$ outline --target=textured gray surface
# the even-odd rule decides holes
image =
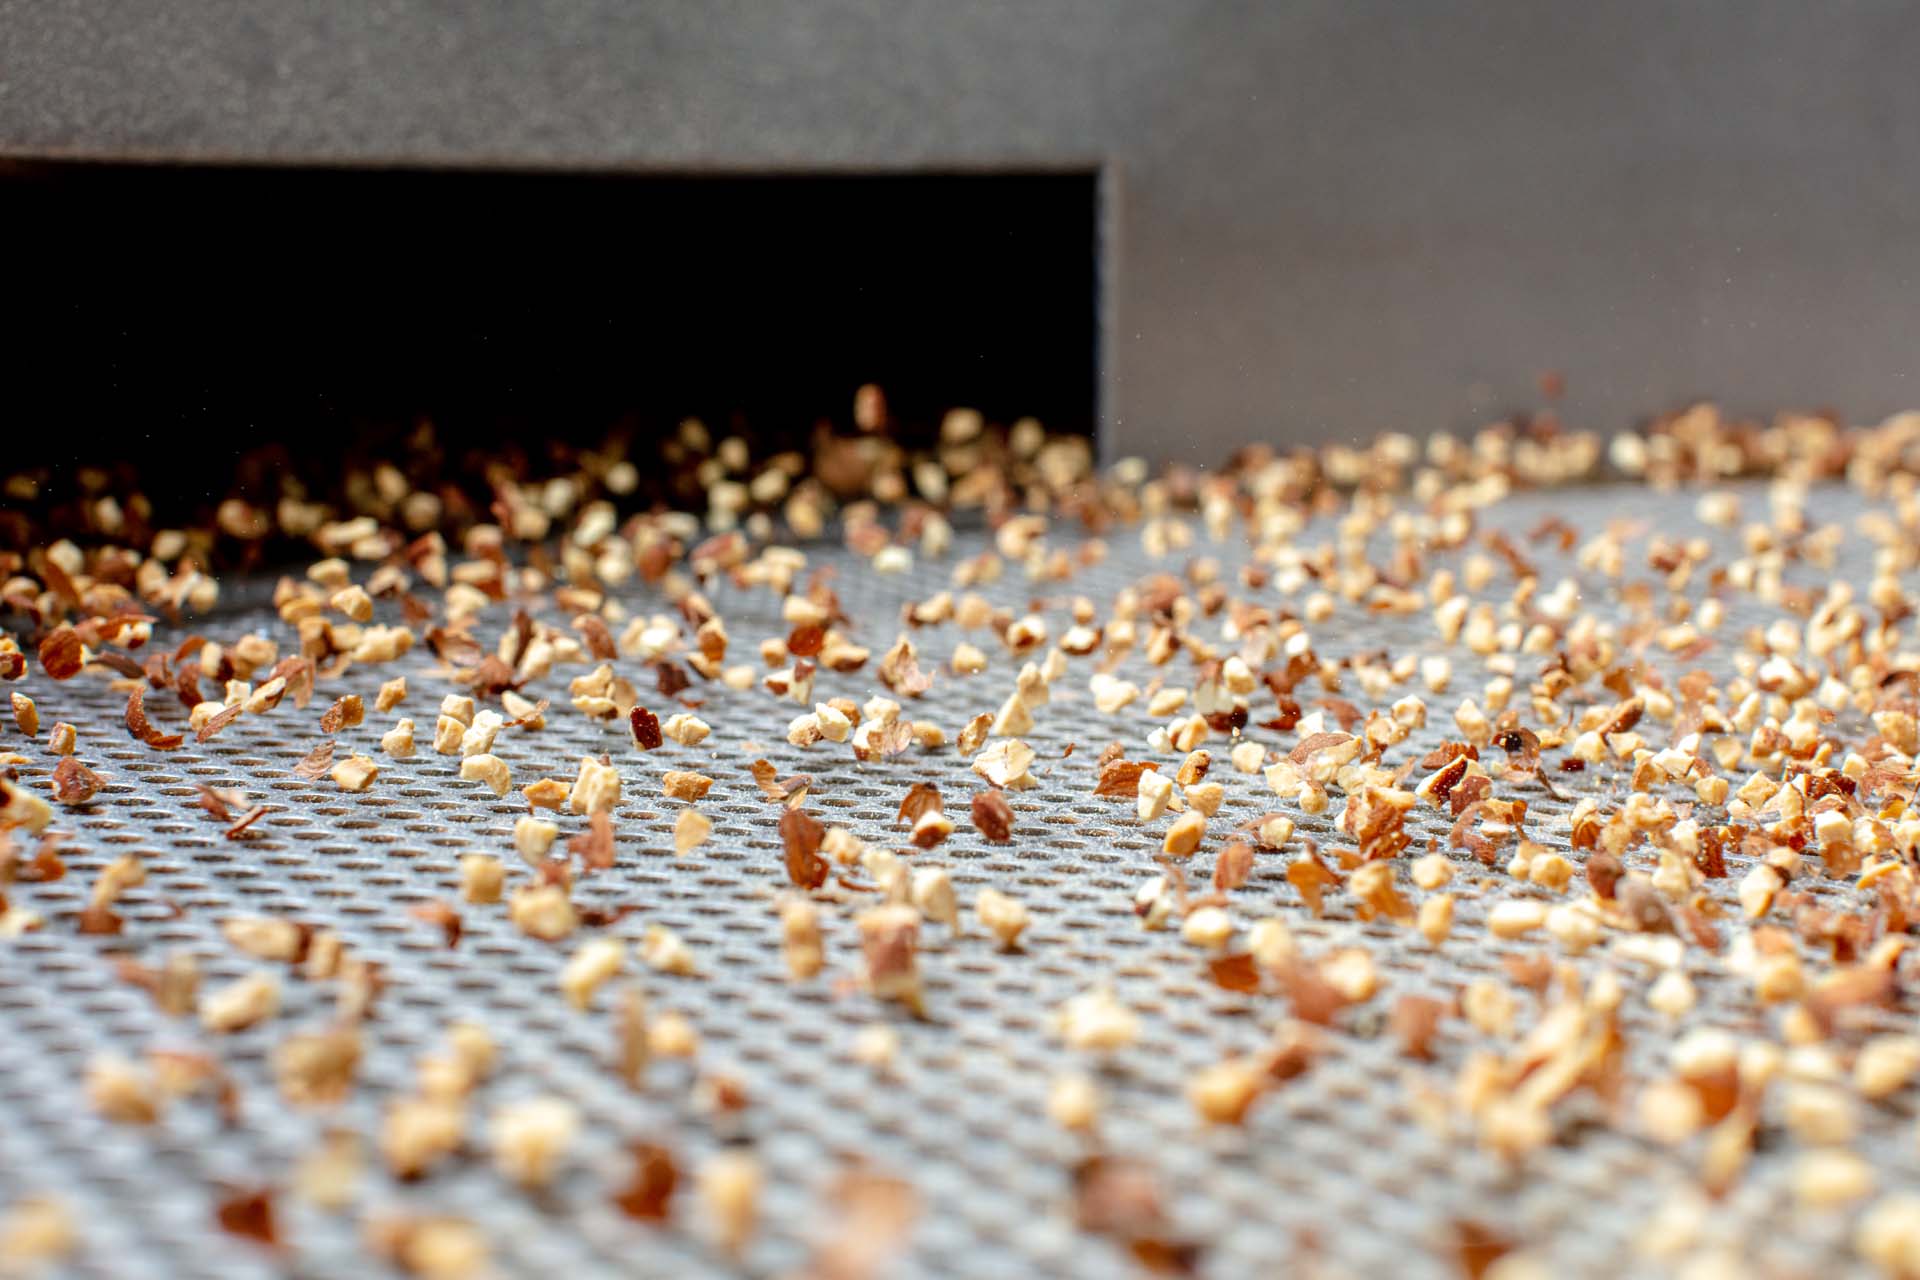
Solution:
[[[1203,1130],[1181,1095],[1191,1070],[1264,1042],[1284,1006],[1217,990],[1175,934],[1142,932],[1129,908],[1166,824],[1138,825],[1127,805],[1091,796],[1098,749],[1117,738],[1138,758],[1149,722],[1138,706],[1113,719],[1093,712],[1080,659],[1026,739],[1040,751],[1040,787],[1014,797],[1020,825],[1011,848],[986,846],[963,819],[951,842],[912,861],[949,867],[967,902],[986,883],[1020,896],[1035,918],[1020,955],[929,925],[923,959],[931,1021],[916,1023],[852,990],[859,952],[847,911],[829,911],[828,970],[810,983],[786,982],[772,906],[785,885],[774,818],[746,768],[757,755],[816,777],[811,811],[872,841],[895,842],[894,810],[909,781],[938,780],[957,815],[977,781],[951,751],[858,766],[841,747],[798,752],[779,741],[791,708],[701,685],[709,742],[645,755],[565,706],[564,668],[537,690],[557,700],[546,731],[500,735],[517,783],[572,771],[581,753],[610,751],[624,778],[617,866],[583,881],[579,902],[638,908],[612,930],[634,940],[652,922],[678,929],[699,955],[701,978],[643,978],[655,1008],[685,1010],[704,1036],[703,1063],[740,1073],[754,1099],[741,1128],[769,1164],[768,1229],[741,1270],[784,1275],[801,1262],[838,1157],[856,1151],[915,1184],[927,1204],[902,1275],[1124,1274],[1118,1254],[1070,1228],[1066,1170],[1082,1149],[1041,1115],[1048,1077],[1083,1065],[1051,1035],[1052,1009],[1100,979],[1143,1015],[1143,1046],[1101,1069],[1110,1149],[1147,1157],[1163,1171],[1177,1223],[1211,1244],[1207,1275],[1264,1275],[1308,1260],[1300,1241],[1310,1231],[1327,1275],[1449,1276],[1448,1222],[1473,1217],[1545,1252],[1557,1275],[1658,1274],[1630,1245],[1648,1214],[1692,1184],[1698,1146],[1667,1150],[1615,1129],[1590,1102],[1565,1109],[1560,1143],[1516,1169],[1414,1122],[1394,1042],[1370,1034],[1400,993],[1443,994],[1545,943],[1493,943],[1481,926],[1483,902],[1465,895],[1453,938],[1436,951],[1391,926],[1356,924],[1342,895],[1314,922],[1283,877],[1294,851],[1263,854],[1232,909],[1242,923],[1280,914],[1311,952],[1361,941],[1383,962],[1384,993],[1352,1016],[1329,1058],[1258,1105],[1245,1129]],[[507,1189],[479,1153],[408,1187],[370,1176],[359,1206],[468,1213],[486,1229],[502,1274],[724,1275],[731,1268],[703,1244],[690,1200],[672,1229],[627,1222],[606,1203],[630,1139],[666,1141],[690,1164],[715,1145],[714,1129],[688,1102],[686,1064],[656,1063],[644,1093],[614,1079],[608,993],[584,1016],[562,1005],[554,986],[567,951],[520,937],[497,908],[462,906],[467,934],[452,952],[407,907],[457,896],[457,857],[475,850],[506,855],[518,804],[457,780],[450,757],[391,762],[364,797],[290,777],[331,690],[308,711],[244,718],[209,746],[158,754],[130,741],[118,721],[124,699],[90,678],[52,687],[37,674],[28,684],[45,720],[75,720],[83,759],[110,776],[98,802],[59,821],[71,874],[58,884],[15,886],[14,904],[46,914],[47,930],[0,946],[0,1206],[36,1189],[70,1198],[86,1241],[78,1276],[364,1275],[356,1226],[280,1199],[292,1251],[285,1266],[212,1228],[215,1183],[284,1186],[291,1161],[331,1124],[368,1132],[454,1016],[482,1021],[502,1043],[503,1065],[473,1110],[537,1091],[567,1094],[590,1120],[563,1178],[544,1199]],[[329,985],[290,981],[280,1017],[231,1038],[207,1037],[114,978],[115,956],[193,949],[213,984],[253,968],[218,937],[228,913],[269,913],[333,927],[390,974],[358,1090],[337,1112],[289,1109],[273,1090],[266,1055],[287,1031],[322,1024],[332,1003]],[[1848,1214],[1801,1215],[1784,1185],[1796,1143],[1770,1140],[1713,1221],[1759,1276],[1849,1275]],[[206,1102],[177,1104],[151,1132],[105,1124],[83,1102],[78,1075],[92,1053],[211,1048],[241,1082],[244,1124],[223,1131]],[[1516,499],[1494,522],[1518,534],[1553,512],[1589,530],[1611,517],[1646,518],[1648,532],[1694,532],[1669,501],[1607,490]],[[931,591],[940,570],[880,580],[827,551],[847,608],[878,648],[902,599]],[[1124,532],[1106,564],[1063,589],[1007,578],[986,593],[1011,608],[1043,596],[1057,626],[1069,593],[1105,600],[1150,567]],[[1863,1141],[1887,1188],[1920,1180],[1912,1090],[1863,1114]],[[660,772],[693,767],[714,775],[712,839],[691,858],[674,859]],[[74,923],[99,867],[130,850],[146,859],[150,881],[123,901],[124,938],[76,937]],[[1702,1001],[1687,1023],[1762,1033],[1745,984],[1696,950],[1687,960]],[[954,727],[1011,688],[1004,658],[984,676],[941,677],[910,713]],[[1345,614],[1313,632],[1325,656],[1430,642],[1428,618],[1358,624]],[[250,842],[227,843],[193,799],[199,783],[241,787],[276,806]],[[1622,967],[1634,1079],[1663,1063],[1672,1028],[1644,1003],[1648,975]],[[1204,880],[1224,830],[1280,806],[1260,779],[1236,775],[1216,752],[1229,800],[1192,874]],[[393,668],[358,668],[344,686],[367,696],[398,668],[413,677],[406,713],[428,720],[442,688],[417,655]],[[714,594],[741,648],[780,629],[765,595]],[[898,1027],[902,1052],[884,1076],[851,1059],[853,1037],[874,1020]],[[1442,1087],[1481,1038],[1456,1021],[1443,1030],[1431,1080]],[[1558,846],[1566,804],[1534,790],[1530,833]],[[943,662],[960,637],[950,626],[919,634],[925,660]],[[821,677],[819,695],[875,693],[865,674]],[[373,717],[341,743],[371,753],[387,718]],[[272,617],[240,613],[208,628],[227,637]],[[1478,665],[1456,652],[1456,689],[1478,688]],[[1533,546],[1549,587],[1571,566]],[[1851,499],[1829,492],[1812,514],[1841,519]],[[1562,781],[1618,792],[1624,782],[1590,773]],[[1324,845],[1340,843],[1324,817],[1300,825]],[[1442,736],[1435,726],[1392,754],[1402,760]],[[1422,810],[1415,846],[1445,825]],[[1736,638],[1748,617],[1735,603],[1722,636]],[[1603,951],[1578,962],[1587,974],[1610,963]],[[1237,547],[1203,547],[1234,565]]]
[[[1527,3],[1510,0],[1269,4],[1080,0],[1016,3],[547,0],[528,4],[197,0],[0,0],[0,155],[759,171],[1058,168],[1107,171],[1104,420],[1116,449],[1214,459],[1255,432],[1291,441],[1477,425],[1490,414],[1535,403],[1540,370],[1566,371],[1570,417],[1610,429],[1688,396],[1720,396],[1741,411],[1830,404],[1869,421],[1919,398],[1911,339],[1920,289],[1920,102],[1912,92],[1920,10],[1896,0]]]

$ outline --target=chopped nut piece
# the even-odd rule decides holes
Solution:
[[[64,1260],[78,1248],[79,1240],[72,1213],[62,1201],[44,1195],[17,1200],[0,1218],[0,1258],[6,1259],[9,1268],[24,1276]]]
[[[688,808],[680,811],[675,820],[674,829],[675,850],[678,855],[685,856],[706,841],[712,830],[713,822],[696,809]]]
[[[559,885],[528,884],[515,891],[509,900],[509,920],[524,933],[543,941],[557,941],[571,934],[577,925],[578,918],[564,888]]]
[[[290,963],[297,961],[305,950],[307,942],[307,932],[291,921],[267,917],[231,917],[222,922],[222,932],[231,945],[259,959]]]
[[[1206,814],[1198,809],[1192,809],[1181,815],[1169,828],[1163,840],[1163,852],[1170,856],[1188,856],[1196,850],[1204,837],[1206,824]],[[1143,783],[1148,775],[1142,774]]]
[[[664,1222],[669,1216],[671,1198],[680,1178],[671,1151],[656,1144],[641,1142],[632,1145],[633,1170],[627,1185],[614,1196],[614,1203],[629,1216],[643,1221]]]
[[[1151,821],[1164,813],[1172,796],[1173,780],[1148,767],[1138,773],[1136,814],[1142,822]]]
[[[1855,1248],[1861,1256],[1880,1268],[1890,1277],[1901,1277],[1914,1274],[1920,1261],[1920,1192],[1895,1192],[1882,1197],[1860,1219],[1854,1233]]]
[[[1498,903],[1488,912],[1487,923],[1490,932],[1501,939],[1514,939],[1540,928],[1546,923],[1547,909],[1544,903],[1521,899],[1508,899]]]
[[[550,704],[547,700],[533,701],[508,688],[502,691],[501,698],[504,709],[510,717],[502,727],[525,729],[529,731],[538,731],[546,727],[545,712]]]
[[[350,1026],[316,1033],[295,1034],[283,1041],[274,1051],[274,1067],[282,1094],[288,1101],[297,1105],[332,1105],[344,1099],[351,1090],[362,1055],[360,1032]]]
[[[494,1113],[489,1127],[495,1165],[503,1176],[526,1188],[546,1187],[580,1127],[578,1113],[572,1104],[558,1097],[544,1096],[527,1099],[500,1107]]]
[[[900,1002],[916,1013],[922,1011],[922,994],[917,962],[917,946],[920,915],[913,907],[903,904],[889,904],[862,912],[857,919],[867,971],[867,985],[876,998]]]
[[[997,939],[1003,948],[1011,949],[1016,947],[1029,922],[1029,916],[1026,907],[1016,899],[991,887],[981,888],[976,897],[976,914],[982,926]]]
[[[461,857],[460,864],[463,897],[466,901],[479,904],[496,903],[501,899],[505,880],[505,869],[499,859],[483,854],[468,854]]]
[[[704,797],[713,784],[713,778],[694,772],[676,770],[665,773],[663,777],[663,791],[667,798],[689,802],[696,802]]]
[[[155,1123],[159,1119],[164,1099],[149,1074],[133,1063],[121,1058],[103,1056],[94,1058],[88,1065],[85,1087],[89,1103],[101,1116],[116,1123],[143,1125]]]
[[[685,713],[677,713],[667,719],[661,727],[664,736],[683,746],[693,746],[707,738],[712,731],[704,721]]]
[[[929,809],[914,821],[909,837],[910,842],[922,849],[932,849],[945,841],[954,829],[954,823],[939,809]]]
[[[973,759],[972,770],[996,786],[1015,790],[1038,785],[1030,772],[1030,767],[1036,758],[1036,754],[1031,747],[1017,739],[1009,739],[990,744]]]
[[[560,831],[556,824],[525,815],[517,818],[514,829],[514,841],[516,850],[530,863],[536,866],[546,858]]]
[[[1449,882],[1453,875],[1453,865],[1444,854],[1433,853],[1425,855],[1415,860],[1411,867],[1411,877],[1417,886],[1427,891],[1437,889]]]
[[[611,811],[618,806],[621,796],[621,783],[617,770],[609,764],[589,757],[582,757],[577,778],[572,785],[568,798],[569,810],[577,815]]]
[[[1450,935],[1454,914],[1454,900],[1451,894],[1437,894],[1421,902],[1417,917],[1417,929],[1431,945],[1438,945]]]
[[[677,976],[695,976],[697,967],[691,950],[680,936],[672,930],[656,924],[648,927],[638,949],[642,962],[656,971]]]
[[[293,1186],[297,1194],[317,1208],[328,1211],[339,1211],[350,1204],[361,1175],[360,1141],[356,1135],[347,1130],[331,1130],[323,1138],[319,1146],[301,1158],[294,1173]]]
[[[335,592],[329,599],[329,606],[355,621],[363,623],[371,621],[373,614],[373,601],[365,589],[357,585],[349,585]]]
[[[1681,969],[1667,970],[1653,985],[1648,992],[1648,1004],[1659,1012],[1676,1019],[1691,1010],[1695,1003],[1696,997],[1692,984]]]
[[[562,972],[560,982],[562,991],[574,1008],[588,1009],[598,988],[620,972],[624,962],[625,946],[620,940],[609,937],[599,937],[584,943],[572,956]]]
[[[1863,1199],[1874,1191],[1875,1178],[1871,1166],[1854,1153],[1835,1150],[1816,1150],[1800,1156],[1793,1170],[1793,1184],[1796,1197],[1805,1206],[1820,1209],[1833,1208]]]
[[[983,713],[969,721],[958,736],[956,745],[962,757],[971,757],[980,750],[993,730],[993,716]]]
[[[668,1012],[652,1024],[648,1034],[648,1047],[653,1055],[665,1058],[691,1058],[698,1052],[699,1038],[691,1022],[680,1013]]]
[[[10,693],[12,711],[17,725],[21,733],[30,738],[37,735],[40,723],[37,708],[32,698],[17,691]]]
[[[1190,784],[1183,789],[1183,798],[1192,809],[1204,817],[1210,817],[1216,815],[1224,802],[1225,789],[1223,784],[1217,782]]]
[[[64,806],[75,807],[89,803],[104,784],[101,776],[71,756],[61,758],[52,773],[55,800]]]
[[[414,721],[409,718],[400,718],[392,729],[381,736],[380,743],[382,750],[395,759],[407,759],[413,757],[416,749],[414,736],[415,730]]]
[[[780,909],[783,951],[790,975],[795,981],[803,981],[816,975],[824,964],[824,945],[819,923],[819,910],[809,899],[794,897],[784,902]]]
[[[1004,737],[1011,737],[1032,731],[1035,723],[1027,702],[1016,692],[1008,697],[992,720],[990,730],[992,734]]]
[[[1046,1106],[1049,1118],[1058,1126],[1070,1132],[1083,1133],[1092,1131],[1098,1123],[1101,1101],[1098,1087],[1091,1078],[1078,1074],[1068,1074],[1054,1078],[1049,1087]]]
[[[841,709],[831,704],[815,704],[812,714],[816,729],[825,740],[836,742],[846,742],[854,729],[853,720]]]
[[[1861,1048],[1855,1060],[1853,1076],[1856,1087],[1864,1098],[1875,1100],[1891,1097],[1920,1074],[1920,1037],[1901,1034],[1884,1034],[1868,1040]]]
[[[739,1255],[757,1230],[759,1222],[759,1202],[763,1179],[760,1163],[752,1155],[738,1151],[723,1151],[709,1159],[698,1173],[698,1191],[718,1244],[729,1255]]]
[[[573,785],[563,780],[549,777],[524,786],[521,790],[531,808],[558,810],[567,804],[570,799]]]
[[[957,930],[959,923],[958,899],[948,873],[941,867],[925,867],[913,872],[909,899],[924,918]]]
[[[462,780],[477,780],[483,782],[499,797],[504,797],[511,788],[511,773],[506,763],[497,756],[490,754],[477,754],[463,757],[459,773]]]
[[[778,826],[784,846],[786,871],[791,882],[803,889],[816,889],[825,883],[829,869],[828,863],[819,853],[826,835],[825,828],[802,809],[790,808],[783,810]]]
[[[992,843],[1006,843],[1010,841],[1014,818],[1013,810],[1001,790],[974,792],[970,805],[972,823],[983,838]]]
[[[201,1024],[211,1031],[223,1033],[238,1032],[274,1016],[279,1010],[280,988],[278,980],[272,974],[256,973],[239,979],[202,999],[200,1007]]]
[[[379,765],[368,756],[354,755],[334,765],[330,772],[333,780],[344,790],[351,792],[362,792],[367,790],[379,774]]]
[[[1211,1124],[1240,1124],[1266,1086],[1267,1074],[1257,1065],[1241,1059],[1230,1059],[1202,1069],[1188,1083],[1188,1099],[1202,1118]]]
[[[404,1098],[390,1106],[385,1115],[380,1140],[382,1153],[393,1176],[403,1179],[418,1178],[459,1148],[464,1139],[465,1118],[461,1107],[455,1102],[425,1098]]]
[[[356,727],[364,722],[364,707],[362,699],[357,695],[345,695],[332,704],[323,715],[321,721],[322,731],[330,734],[337,733],[346,728]]]
[[[851,1045],[850,1056],[855,1062],[879,1072],[890,1071],[898,1057],[899,1049],[899,1035],[891,1026],[874,1024],[862,1028]]]
[[[407,680],[403,675],[383,682],[376,695],[375,710],[384,714],[406,700],[408,692]]]
[[[1073,1049],[1092,1052],[1107,1052],[1129,1047],[1138,1038],[1139,1026],[1137,1016],[1117,1000],[1109,988],[1096,987],[1068,1000],[1056,1013],[1056,1026],[1064,1041]]]
[[[1181,930],[1182,939],[1191,945],[1217,951],[1232,939],[1235,927],[1231,918],[1223,908],[1208,905],[1192,911],[1184,919]]]
[[[488,1247],[479,1229],[463,1219],[448,1217],[403,1217],[378,1219],[369,1223],[367,1231],[368,1247],[375,1255],[389,1259],[402,1271],[425,1280],[474,1280],[488,1273]]]
[[[436,719],[433,747],[438,754],[447,755],[459,754],[462,742],[467,728],[466,724],[450,716],[443,714]]]

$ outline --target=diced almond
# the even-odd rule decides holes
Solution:
[[[396,759],[409,759],[415,754],[414,721],[409,718],[402,718],[379,740],[383,752]]]
[[[1198,809],[1192,809],[1181,815],[1169,828],[1163,840],[1163,853],[1172,856],[1188,856],[1198,848],[1205,834],[1206,815]]]
[[[713,778],[695,772],[675,770],[666,772],[663,776],[663,792],[667,798],[682,801],[695,802],[703,798],[713,785]]]
[[[275,1015],[279,1009],[280,989],[278,980],[272,974],[256,973],[239,979],[202,999],[200,1007],[200,1019],[203,1026],[210,1031],[225,1033],[241,1031]]]
[[[476,754],[464,758],[461,763],[460,776],[463,780],[478,780],[488,786],[496,796],[504,797],[511,788],[511,775],[509,766],[497,756],[490,754]]]
[[[408,692],[407,681],[403,675],[383,682],[376,695],[375,710],[384,714],[405,700]]]
[[[676,853],[684,856],[705,842],[711,832],[713,824],[709,818],[694,808],[686,808],[679,812],[674,825],[674,837]]]
[[[363,792],[370,787],[379,774],[379,765],[368,756],[354,755],[334,765],[330,772],[333,780],[344,790],[351,792]]]

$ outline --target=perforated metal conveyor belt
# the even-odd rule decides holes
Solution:
[[[765,1227],[739,1267],[768,1276],[797,1271],[824,1219],[820,1198],[846,1155],[911,1180],[925,1205],[907,1251],[888,1276],[1110,1276],[1131,1270],[1120,1250],[1073,1227],[1068,1172],[1086,1147],[1045,1119],[1047,1081],[1062,1070],[1093,1069],[1106,1093],[1104,1144],[1158,1168],[1180,1231],[1206,1244],[1206,1274],[1456,1275],[1451,1224],[1471,1218],[1544,1253],[1558,1275],[1657,1274],[1632,1244],[1653,1211],[1695,1184],[1699,1146],[1658,1147],[1588,1100],[1561,1108],[1559,1141],[1517,1168],[1415,1120],[1405,1079],[1413,1072],[1442,1089],[1483,1038],[1456,1020],[1442,1028],[1433,1064],[1411,1064],[1384,1028],[1385,1010],[1404,992],[1447,996],[1547,941],[1495,942],[1482,926],[1486,898],[1464,893],[1452,940],[1434,949],[1409,930],[1355,922],[1344,894],[1316,921],[1284,879],[1293,852],[1263,853],[1232,907],[1242,925],[1278,913],[1310,952],[1364,944],[1383,966],[1383,994],[1347,1016],[1326,1058],[1261,1101],[1242,1128],[1206,1128],[1183,1096],[1191,1072],[1267,1041],[1285,1002],[1219,990],[1177,932],[1145,932],[1130,908],[1166,825],[1136,823],[1129,804],[1093,797],[1094,759],[1110,740],[1145,754],[1145,707],[1102,717],[1085,689],[1092,660],[1077,660],[1030,732],[1040,787],[1016,795],[1013,845],[989,846],[963,818],[978,779],[951,749],[859,765],[842,744],[798,751],[783,740],[794,705],[703,684],[690,691],[715,733],[700,747],[634,752],[621,723],[595,724],[567,706],[565,667],[528,692],[555,699],[544,732],[503,731],[496,747],[519,785],[608,751],[624,778],[616,867],[578,883],[583,907],[633,908],[611,931],[634,941],[653,922],[677,930],[697,955],[700,977],[641,976],[655,1011],[684,1010],[703,1037],[702,1062],[744,1079],[752,1102],[736,1127],[766,1163]],[[692,1101],[687,1062],[657,1061],[641,1093],[616,1078],[611,990],[583,1015],[558,997],[557,976],[571,950],[521,936],[499,908],[458,903],[458,858],[478,850],[508,859],[521,797],[496,798],[425,744],[443,684],[423,646],[396,665],[357,667],[306,710],[244,717],[212,743],[161,754],[131,740],[121,722],[126,698],[95,678],[25,681],[44,721],[79,725],[79,756],[109,779],[93,805],[57,815],[68,876],[10,891],[46,928],[0,944],[0,1204],[51,1191],[73,1206],[84,1240],[71,1273],[88,1276],[363,1276],[372,1266],[357,1219],[368,1209],[460,1213],[483,1227],[500,1274],[700,1276],[735,1271],[704,1239],[691,1193],[664,1228],[628,1220],[610,1202],[634,1139],[663,1141],[692,1169],[722,1136]],[[756,757],[815,778],[810,811],[873,842],[899,843],[894,811],[909,782],[937,781],[959,829],[913,864],[947,866],[968,909],[968,934],[923,928],[926,1022],[864,995],[851,908],[826,910],[827,972],[803,984],[787,980],[773,905],[787,887],[775,817],[748,772]],[[338,1109],[306,1111],[280,1100],[269,1053],[289,1031],[326,1024],[333,987],[289,978],[278,1017],[224,1038],[167,1015],[115,973],[118,959],[193,950],[209,989],[258,967],[221,939],[219,921],[233,914],[272,914],[334,929],[388,975],[356,1089]],[[329,1216],[281,1193],[283,1258],[216,1227],[221,1185],[286,1187],[293,1163],[331,1126],[377,1135],[380,1115],[456,1018],[482,1023],[499,1041],[502,1065],[472,1106],[474,1151],[412,1185],[390,1181],[372,1150],[355,1212]],[[1767,1142],[1711,1221],[1766,1276],[1849,1274],[1851,1215],[1800,1213],[1786,1185],[1795,1142]],[[81,1077],[92,1056],[167,1047],[213,1051],[240,1084],[242,1123],[226,1128],[210,1101],[180,1102],[149,1130],[108,1123],[87,1107]],[[550,1091],[575,1101],[586,1123],[563,1175],[545,1196],[509,1187],[485,1158],[485,1118],[500,1101]],[[1674,536],[1706,536],[1686,498],[1601,489],[1518,497],[1486,517],[1518,538],[1551,514],[1587,533],[1622,517]],[[1052,1013],[1065,999],[1105,980],[1144,1020],[1141,1044],[1104,1065],[1080,1059],[1054,1036]],[[903,602],[945,585],[946,563],[887,578],[822,547],[861,642],[885,649]],[[289,773],[319,737],[318,714],[341,691],[366,696],[369,719],[340,743],[380,759],[380,779],[362,796]],[[1057,637],[1073,593],[1108,607],[1115,592],[1154,568],[1123,529],[1105,562],[1068,584],[1032,584],[1012,572],[983,593],[1016,610],[1043,596]],[[1920,1182],[1912,1089],[1866,1112],[1862,1143],[1886,1188]],[[1313,634],[1322,655],[1433,648],[1431,617],[1372,618],[1345,607]],[[990,643],[994,666],[969,680],[942,672],[909,713],[955,730],[1011,691],[1013,668]],[[1687,963],[1701,1000],[1683,1024],[1766,1031],[1745,982],[1696,949]],[[693,856],[676,859],[660,774],[675,767],[711,774],[713,835]],[[122,937],[79,936],[76,921],[100,868],[129,851],[145,859],[149,880],[122,901]],[[1646,1006],[1647,974],[1624,967],[1630,1070],[1637,1081],[1662,1064],[1676,1026]],[[1226,830],[1281,805],[1258,776],[1237,775],[1215,751],[1228,800],[1192,870],[1203,881]],[[376,741],[393,719],[370,711],[378,682],[405,672],[423,748],[410,762],[386,759]],[[970,919],[974,892],[991,884],[1016,895],[1034,915],[1020,952],[1003,954]],[[743,659],[762,637],[786,633],[768,594],[712,591]],[[196,802],[201,782],[272,803],[253,840],[229,841]],[[1559,777],[1568,801],[1528,788],[1532,837],[1564,848],[1557,822],[1581,787],[1625,793],[1611,770]],[[1440,741],[1452,704],[1486,678],[1465,650],[1455,650],[1456,688],[1396,761]],[[855,1061],[854,1038],[875,1020],[898,1028],[899,1056],[885,1072]],[[193,625],[222,640],[255,626],[290,644],[270,610],[253,607]],[[459,904],[466,931],[454,950],[407,909],[437,899]],[[1695,663],[1726,674],[1731,646],[1759,613],[1733,595],[1719,646]],[[816,698],[879,692],[871,668],[818,679]],[[54,760],[7,725],[0,744],[33,757],[20,775],[39,787]],[[943,665],[962,635],[951,625],[918,633],[925,665]],[[1549,588],[1575,566],[1547,544],[1525,544]],[[1857,500],[1839,489],[1815,494],[1815,519],[1850,520]],[[1410,824],[1418,850],[1447,824],[1424,808]],[[1585,607],[1612,614],[1610,589],[1586,577]],[[1336,805],[1299,827],[1327,847]],[[1869,563],[1856,538],[1843,570],[1863,580]],[[1232,571],[1245,551],[1198,540]],[[632,611],[666,607],[635,588],[622,597]],[[1151,671],[1137,654],[1120,671],[1144,684]],[[1587,974],[1610,962],[1604,948],[1575,962]],[[508,619],[499,607],[479,630],[489,642]],[[1628,578],[1650,581],[1639,541]],[[1713,890],[1729,899],[1745,858]],[[963,535],[955,560],[984,545]]]

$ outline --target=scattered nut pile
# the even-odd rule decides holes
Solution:
[[[240,492],[194,527],[158,527],[148,497],[100,490],[42,523],[34,476],[7,482],[33,546],[0,553],[0,674],[11,695],[0,761],[0,1273],[70,1266],[79,1274],[519,1274],[562,1267],[672,1274],[1223,1274],[1920,1276],[1920,810],[1920,645],[1909,637],[1920,570],[1920,414],[1856,429],[1819,417],[1744,424],[1701,405],[1610,441],[1539,418],[1477,433],[1288,452],[1250,446],[1217,471],[1095,465],[1089,442],[956,410],[926,449],[901,446],[869,387],[846,435],[767,459],[690,421],[647,456],[582,453],[551,474],[498,467],[485,495],[434,486],[404,457],[355,474],[338,497]],[[631,502],[647,468],[698,480],[698,511]],[[310,548],[284,575],[262,568],[292,545]]]

